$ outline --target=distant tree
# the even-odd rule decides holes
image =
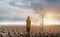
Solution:
[[[37,12],[34,12],[39,15],[40,18],[41,16],[41,21],[42,19],[41,23],[42,21],[42,33],[43,31],[44,20],[44,16],[45,16],[47,12],[46,8],[42,5],[40,7],[33,9]]]

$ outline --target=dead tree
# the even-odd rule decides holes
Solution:
[[[41,6],[38,8],[33,9],[37,12],[34,12],[39,15],[39,17],[43,18],[41,20],[42,24],[41,22],[42,26],[42,33],[43,31],[44,20],[44,16],[46,15],[47,11],[45,7],[43,6]]]

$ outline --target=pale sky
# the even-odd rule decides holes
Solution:
[[[39,21],[40,19],[36,13],[35,15],[35,10],[33,9],[40,8],[43,3],[44,6],[47,10],[47,14],[44,19],[45,19],[44,22],[46,24],[60,24],[60,0],[0,0],[0,24],[13,24],[13,23],[16,24],[25,24],[25,19],[26,21],[27,16],[30,16],[33,24],[39,24]],[[16,23],[14,23],[14,22],[15,22]],[[22,22],[23,23],[21,23],[21,22]]]

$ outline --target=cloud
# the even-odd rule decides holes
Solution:
[[[60,0],[0,0],[0,22],[3,21],[25,21],[27,17],[27,16],[31,16],[32,20],[36,19],[34,17],[35,12],[34,14],[34,9],[36,8],[40,8],[42,4],[48,11],[50,11],[54,10],[54,12],[49,12],[52,13],[57,14],[55,15],[57,18],[56,19],[60,20],[60,19],[57,19],[60,18],[60,16],[56,16],[59,15],[60,15]]]
[[[32,14],[33,10],[29,9],[21,8],[14,6],[10,5],[10,4],[10,2],[8,1],[3,1],[1,2],[0,0],[0,21],[24,21],[25,20],[27,16],[32,16]],[[9,3],[8,3],[6,2],[9,2]],[[23,2],[23,4],[24,4],[24,3]]]

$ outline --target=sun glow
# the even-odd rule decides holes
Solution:
[[[46,14],[43,19],[44,19],[43,23],[46,25],[51,24],[59,24],[56,20],[55,22],[54,14],[50,12],[47,12],[47,16]],[[41,18],[42,19],[41,17],[38,17],[39,15],[36,16],[35,14],[36,18],[37,18],[36,21],[37,21],[36,24],[38,25],[39,23],[39,26],[42,22]]]

